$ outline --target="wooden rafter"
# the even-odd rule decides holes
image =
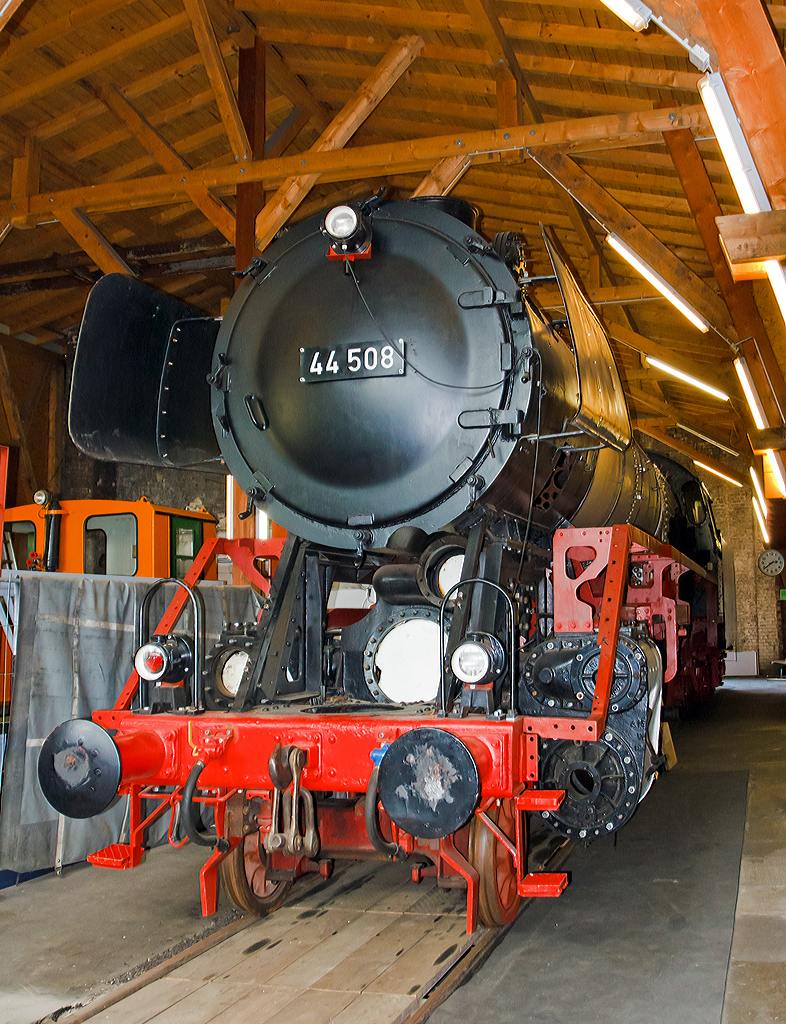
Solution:
[[[104,103],[122,122],[164,170],[173,173],[190,170],[190,166],[151,125],[117,90],[109,88],[102,91],[101,98]],[[214,197],[205,187],[190,189],[187,194],[210,222],[233,244],[235,240],[235,217],[220,200]]]
[[[619,343],[645,356],[650,356],[666,363],[676,369],[705,381],[709,384],[723,390],[728,387],[726,380],[731,378],[725,373],[723,379],[718,378],[718,361],[699,367],[689,362],[671,349],[623,326],[604,319],[604,325],[610,337]],[[727,370],[731,363],[731,352],[725,365]]]
[[[0,10],[0,32],[11,19],[24,0],[6,0],[2,7]]]
[[[464,156],[454,156],[456,157],[445,158],[433,167],[412,193],[412,197],[445,195],[454,187],[471,165],[471,158]]]
[[[786,65],[780,43],[774,33],[766,11],[760,0],[726,0],[721,5],[715,0],[695,0],[717,52],[721,71],[747,139],[758,170],[773,207],[777,209],[786,208],[786,148],[784,144],[784,126],[786,122]]]
[[[691,132],[678,132],[663,135],[679,175],[711,263],[713,273],[738,335],[742,340],[741,348],[753,375],[760,396],[773,422],[778,422],[781,417],[772,392],[773,387],[783,396],[786,387],[769,335],[757,307],[750,282],[734,282],[723,252],[715,222],[721,211]]]
[[[642,260],[654,270],[681,295],[698,310],[721,337],[728,338],[734,334],[728,311],[724,304],[710,288],[665,246],[653,233],[649,231],[574,161],[556,149],[540,151],[529,149],[528,153],[607,231],[614,232],[636,252]]]
[[[263,34],[268,41],[318,47],[373,52],[385,47],[387,43],[380,33],[358,36],[282,26],[279,14],[288,13],[311,19],[351,20],[386,26],[394,30],[427,31],[431,29],[443,29],[457,36],[477,34],[475,22],[469,14],[388,7],[381,5],[343,3],[339,0],[274,0],[235,0],[235,6],[262,19]],[[616,29],[595,28],[582,24],[569,25],[501,16],[499,22],[508,39],[514,42],[542,43],[546,38],[551,45],[580,46],[588,49],[629,51],[633,53],[663,56],[684,56],[681,45],[663,33],[636,34],[626,28]],[[422,54],[430,59],[484,64],[489,61],[485,51],[456,44],[427,43]],[[264,21],[266,15],[275,17],[269,24]]]
[[[716,216],[715,221],[727,261],[732,265],[755,261],[786,258],[786,210],[773,210],[760,213],[723,216]]]
[[[27,102],[41,97],[83,78],[88,78],[97,71],[120,61],[133,53],[146,48],[184,30],[189,23],[187,14],[183,12],[155,24],[140,32],[78,60],[73,61],[54,73],[8,94],[0,99],[0,116],[22,107]]]
[[[403,37],[377,66],[372,74],[324,131],[312,148],[311,152],[325,152],[340,149],[387,94],[422,49],[423,41],[420,37]],[[275,234],[302,201],[319,178],[319,174],[303,174],[285,181],[258,216],[256,226],[257,247],[262,250],[267,246]]]
[[[475,24],[486,38],[488,48],[497,67],[504,66],[515,80],[523,101],[526,105],[534,122],[542,123],[544,118],[538,103],[532,94],[529,84],[522,70],[515,52],[499,20],[494,0],[464,0],[465,5]]]
[[[94,24],[97,20],[108,15],[119,8],[127,5],[128,0],[94,0],[94,2],[72,9],[65,16],[48,20],[45,25],[27,32],[23,35],[11,38],[2,37],[5,44],[0,55],[0,67],[31,54],[37,49],[60,39],[76,29]]]
[[[195,37],[215,96],[221,119],[227,134],[231,149],[238,161],[251,160],[252,151],[215,33],[210,19],[205,0],[184,0],[185,6],[191,21]]]
[[[63,190],[31,196],[28,221],[47,220],[60,209],[82,208],[87,211],[132,209],[171,202],[191,187],[234,188],[241,181],[259,180],[267,185],[277,185],[288,177],[299,174],[319,174],[323,181],[335,181],[370,175],[372,170],[391,174],[428,169],[443,158],[461,152],[479,159],[514,155],[529,147],[579,146],[586,141],[603,150],[640,141],[642,136],[687,127],[706,128],[709,123],[702,104],[594,118],[581,118],[481,132],[463,132],[429,138],[406,139],[336,151],[313,151],[288,157],[250,162],[241,169],[236,165],[194,170],[181,174],[152,176],[126,182],[121,196],[115,185],[96,185],[86,188]],[[10,219],[10,203],[0,200],[0,220]]]
[[[59,210],[57,215],[60,222],[77,243],[90,257],[103,273],[121,273],[131,276],[136,276],[133,271],[91,221],[78,209],[71,210]]]
[[[497,66],[495,70],[495,94],[497,114],[497,123],[498,127],[519,126],[523,123],[523,113],[522,94],[519,88],[517,80],[505,66]]]
[[[673,438],[664,431],[650,425],[638,427],[642,432],[694,460],[702,463],[716,472],[720,473],[733,480],[741,486],[749,486],[749,481],[726,463],[714,458],[686,443]]]
[[[293,105],[309,111],[321,129],[326,128],[330,121],[330,116],[327,110],[320,102],[316,100],[299,77],[291,71],[273,46],[268,45],[266,49],[266,72],[271,82],[285,95],[289,98]]]

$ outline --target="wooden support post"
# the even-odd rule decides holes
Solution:
[[[266,52],[264,42],[256,36],[253,46],[240,48],[239,53],[238,106],[254,161],[264,156],[265,141],[266,71]],[[235,269],[239,271],[245,269],[257,253],[254,235],[256,219],[264,203],[264,189],[260,182],[238,184],[236,209]],[[246,509],[247,497],[234,479],[231,484],[233,498],[231,536],[238,539],[253,539],[256,533],[256,518],[254,514],[242,520],[238,516]],[[239,566],[233,563],[233,583],[237,585],[248,584],[248,579]]]
[[[40,151],[37,141],[33,138],[27,138],[25,142],[25,151],[24,156],[14,159],[12,167],[11,196],[12,215],[9,223],[21,227],[28,227],[26,220],[30,196],[38,193],[40,188],[40,174],[41,160]]]
[[[26,433],[14,391],[9,367],[4,348],[0,345],[0,398],[7,420],[11,440],[19,448],[19,471],[20,481],[23,485],[24,502],[20,499],[19,503],[29,502],[38,488],[36,476],[27,442]]]

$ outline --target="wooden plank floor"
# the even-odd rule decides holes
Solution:
[[[96,1024],[298,1024],[390,1024],[405,1019],[440,978],[486,934],[484,928],[466,936],[465,891],[439,889],[432,878],[413,886],[408,865],[355,862],[339,867],[328,882],[310,886],[304,894],[295,888],[289,902],[271,917],[260,920],[89,1019]]]

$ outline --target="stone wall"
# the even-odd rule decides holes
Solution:
[[[752,488],[748,486],[741,488],[726,483],[716,476],[696,467],[690,459],[644,436],[640,439],[646,447],[660,452],[685,466],[702,480],[712,499],[714,512],[727,552],[733,558],[736,596],[736,637],[733,643],[734,651],[757,651],[760,674],[779,674],[770,670],[772,661],[783,657],[783,640],[779,600],[780,581],[763,575],[757,568],[757,559],[764,545],[752,505]],[[716,459],[718,452],[686,434],[682,440]],[[734,467],[740,475],[748,476],[746,463],[741,460]]]

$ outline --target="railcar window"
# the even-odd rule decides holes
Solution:
[[[181,517],[173,516],[171,520],[171,531],[170,542],[171,560],[170,571],[173,577],[183,580],[203,542],[203,525],[201,521]]]
[[[131,576],[136,575],[138,552],[138,526],[136,516],[131,513],[109,515],[91,516],[85,522],[84,549],[84,572],[89,574]]]
[[[35,525],[32,521],[8,522],[3,527],[2,568],[10,568],[27,569],[27,558],[35,551],[36,541]]]

